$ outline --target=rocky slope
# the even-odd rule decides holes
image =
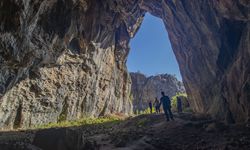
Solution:
[[[143,115],[127,119],[123,121],[107,122],[102,124],[86,125],[78,127],[44,129],[29,131],[7,132],[0,134],[0,144],[1,150],[84,150],[136,150],[140,149],[145,150],[202,150],[206,149],[219,150],[223,149],[234,150],[240,149],[241,150],[249,150],[250,144],[250,129],[242,124],[226,126],[222,122],[217,122],[205,116],[187,114],[175,115],[175,121],[166,122],[164,114],[153,114],[151,115]]]
[[[196,112],[208,113],[219,119],[227,120],[229,122],[238,122],[247,121],[250,116],[250,58],[250,8],[250,2],[246,0],[157,0],[153,1],[149,0],[48,0],[1,0],[0,5],[0,93],[0,128],[10,128],[58,121],[66,119],[75,119],[85,116],[97,116],[102,114],[119,112],[129,114],[132,110],[129,98],[131,81],[127,72],[125,64],[129,50],[128,42],[135,34],[139,27],[145,13],[148,12],[163,19],[171,41],[174,52],[178,61],[186,90],[191,100],[191,105]]]
[[[185,92],[185,88],[181,82],[177,80],[177,78],[172,75],[167,74],[163,74],[147,77],[143,74],[139,73],[130,73],[132,84],[131,88],[131,92],[133,100],[133,107],[134,111],[139,110],[144,110],[149,107],[148,106],[148,102],[150,101],[154,102],[156,96],[159,100],[161,96],[161,91],[164,91],[167,95],[171,97],[175,95],[180,92],[182,93]]]

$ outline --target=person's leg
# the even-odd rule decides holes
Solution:
[[[168,111],[171,119],[174,120],[173,115],[171,109],[172,108],[168,108]]]
[[[165,107],[164,110],[164,111],[167,121],[169,121],[169,118],[168,111]]]
[[[179,114],[180,112],[180,105],[178,101],[177,102],[177,108]]]

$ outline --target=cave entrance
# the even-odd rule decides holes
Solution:
[[[148,109],[148,105],[149,101],[154,102],[156,96],[159,100],[161,96],[160,92],[163,91],[171,98],[173,98],[177,95],[184,96],[185,89],[182,83],[182,79],[177,61],[171,46],[167,31],[161,19],[154,16],[148,13],[147,12],[140,28],[135,37],[131,40],[130,45],[131,50],[128,56],[127,65],[131,77],[132,83],[131,91],[134,111],[135,113],[144,111]]]
[[[128,56],[127,65],[129,72],[140,72],[148,76],[167,73],[176,76],[178,80],[182,81],[182,79],[177,61],[172,49],[168,35],[167,31],[161,19],[154,16],[148,13],[147,12],[140,28],[135,37],[131,40],[130,45],[131,50]]]

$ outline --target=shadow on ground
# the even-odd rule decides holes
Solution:
[[[142,115],[122,121],[114,121],[101,124],[87,125],[75,127],[59,128],[54,128],[37,130],[9,132],[0,132],[0,149],[3,150],[99,150],[97,149],[104,150],[118,149],[129,150],[154,150],[189,149],[226,149],[250,149],[250,128],[245,124],[226,125],[216,121],[207,116],[190,114],[175,114],[175,121],[166,122],[163,114],[158,115],[156,114],[151,114],[149,115]]]

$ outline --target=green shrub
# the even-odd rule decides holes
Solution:
[[[177,93],[176,95],[171,98],[171,104],[172,110],[177,111],[177,97],[180,97],[182,100],[182,105],[183,111],[187,110],[191,110],[187,108],[190,108],[188,107],[189,103],[187,98],[187,94],[185,93]]]

